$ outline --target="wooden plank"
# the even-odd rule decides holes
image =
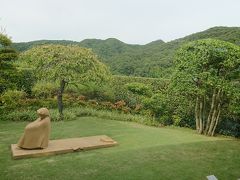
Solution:
[[[118,144],[117,143],[117,142],[105,135],[100,135],[98,136],[85,137],[77,138],[62,139],[56,140],[50,140],[48,147],[44,149],[38,149],[30,150],[22,149],[17,146],[17,144],[11,144],[11,148],[12,154],[13,159],[19,159],[33,157],[38,157],[52,155],[67,153],[79,151],[84,150],[88,150],[100,148],[110,147]]]

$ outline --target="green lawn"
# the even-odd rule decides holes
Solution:
[[[0,122],[0,180],[11,179],[59,179],[79,180],[92,179],[172,179],[177,180],[181,179],[188,180],[192,180],[196,179],[203,180],[209,175],[213,174],[220,180],[235,180],[240,177],[240,141],[235,139],[219,137],[207,137],[195,134],[195,132],[189,129],[177,128],[157,128],[145,126],[135,123],[101,119],[94,117],[82,117],[75,121],[57,122],[52,122],[52,139],[66,138],[97,135],[105,134],[118,141],[119,145],[114,147],[66,154],[46,157],[17,160],[12,160],[9,146],[12,143],[16,143],[22,132],[26,122]]]

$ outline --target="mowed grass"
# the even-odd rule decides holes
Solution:
[[[112,180],[117,179],[164,179],[205,180],[206,176],[214,174],[220,180],[235,180],[240,178],[240,141],[232,138],[214,137],[207,137],[196,134],[193,130],[181,128],[160,128],[150,127],[130,122],[124,122],[94,117],[81,117],[74,121],[56,122],[52,122],[52,130],[51,139],[56,139],[87,136],[100,135],[105,134],[111,137],[120,144],[114,147],[100,149],[53,156],[15,160],[11,159],[10,144],[16,143],[22,132],[27,122],[0,122],[0,180],[11,179],[32,179],[59,179],[75,180],[98,179],[108,179]]]

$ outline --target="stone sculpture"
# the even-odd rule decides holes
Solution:
[[[24,134],[23,134],[18,143],[18,147],[25,149],[41,149],[46,148],[48,147],[50,132],[51,128],[50,119],[50,114],[48,109],[46,108],[41,108],[37,110],[37,115],[38,113],[39,118],[33,122],[29,123],[25,128]]]

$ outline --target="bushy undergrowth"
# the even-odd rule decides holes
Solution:
[[[26,93],[24,91],[12,90],[8,90],[6,91],[2,94],[0,96],[0,104],[8,109],[13,109],[20,105],[21,100],[25,99],[26,97]]]
[[[39,82],[35,84],[32,90],[32,92],[33,96],[34,96],[41,99],[49,98],[54,97],[57,93],[58,88],[56,84],[56,83],[51,82],[47,82],[41,81],[43,82]]]
[[[37,117],[38,117],[36,112],[37,108],[35,109],[31,108],[33,109],[17,110],[10,112],[4,113],[6,112],[1,111],[1,114],[0,121],[33,121],[37,119]],[[75,120],[77,116],[76,117],[76,113],[73,109],[69,108],[70,109],[66,109],[64,113],[64,120],[68,121],[71,120]],[[57,109],[50,109],[51,119],[53,121],[57,121],[59,120],[59,116],[58,111]]]
[[[37,116],[36,112],[35,112],[31,110],[14,110],[16,111],[7,112],[1,111],[1,115],[0,120],[3,121],[31,121],[36,120]]]
[[[138,115],[127,114],[120,112],[116,111],[98,110],[90,108],[77,108],[73,110],[76,112],[76,116],[80,117],[87,116],[95,116],[101,118],[105,118],[113,120],[124,121],[126,121],[135,122],[147,125],[156,126],[160,126],[160,123],[153,119],[146,116]]]
[[[117,111],[97,110],[92,108],[82,107],[76,107],[74,108],[66,108],[64,111],[64,120],[67,121],[72,120],[76,120],[78,117],[93,116],[105,119],[115,120],[122,121],[126,121],[135,122],[147,125],[154,126],[160,126],[160,123],[146,116],[127,114],[125,114]],[[3,121],[32,121],[36,120],[37,116],[36,111],[32,110],[23,110],[21,111],[15,111],[5,114],[3,113],[0,120]],[[53,121],[59,121],[58,109],[50,109],[51,119]]]

